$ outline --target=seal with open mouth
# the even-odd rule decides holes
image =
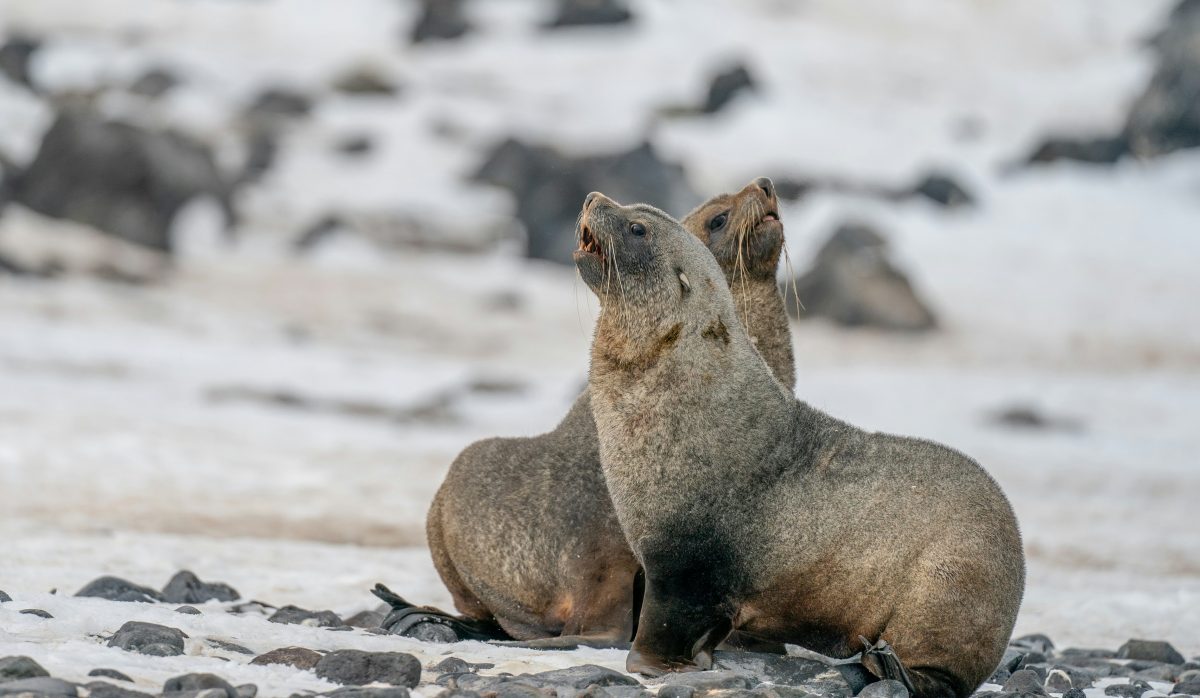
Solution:
[[[918,696],[967,696],[996,668],[1010,635],[1024,589],[1024,561],[1016,519],[1001,489],[977,463],[952,449],[924,440],[865,432],[795,399],[772,375],[739,322],[723,270],[698,239],[661,211],[644,205],[623,206],[595,192],[585,202],[575,263],[602,305],[593,341],[589,388],[604,474],[620,524],[645,574],[645,595],[627,669],[649,675],[710,668],[713,649],[732,631],[760,640],[791,643],[837,658],[861,653],[861,662],[874,677],[900,680]]]

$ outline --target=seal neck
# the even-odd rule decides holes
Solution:
[[[763,277],[725,272],[727,281],[733,296],[735,310],[753,345],[766,362],[780,383],[791,393],[795,388],[795,367],[789,320],[779,286],[773,277]]]

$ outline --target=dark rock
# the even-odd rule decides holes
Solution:
[[[1052,669],[1047,675],[1043,684],[1045,689],[1049,692],[1063,692],[1073,687],[1073,683],[1068,673],[1061,669]]]
[[[422,0],[421,13],[410,32],[410,40],[413,44],[433,40],[447,40],[460,38],[471,29],[463,14],[463,0]]]
[[[355,614],[344,621],[347,626],[358,628],[379,628],[386,614],[377,611],[367,610]]]
[[[48,619],[53,618],[52,614],[42,609],[31,608],[19,610],[19,613],[23,614],[32,615]]]
[[[511,139],[495,147],[472,179],[509,189],[516,198],[518,219],[527,232],[527,256],[570,264],[576,244],[572,233],[582,203],[588,192],[600,191],[620,202],[645,202],[681,216],[701,201],[687,182],[681,165],[663,161],[649,143],[618,153],[577,157],[567,156],[545,146],[533,146]]]
[[[1104,694],[1108,696],[1114,696],[1120,698],[1139,698],[1145,692],[1153,689],[1144,681],[1136,680],[1127,684],[1114,684],[1105,687]]]
[[[13,600],[8,594],[1,590],[0,591],[0,603],[9,602]]]
[[[592,685],[578,694],[577,698],[650,698],[653,694],[640,685],[616,685],[604,686]]]
[[[1017,670],[1029,668],[1036,668],[1036,665],[1042,665],[1043,671],[1039,672],[1044,675],[1046,667],[1045,666],[1047,659],[1044,654],[1037,652],[1027,652],[1023,654],[1016,667]]]
[[[314,667],[317,676],[339,684],[362,685],[377,682],[405,686],[409,688],[415,687],[419,683],[421,675],[421,666],[417,659],[410,654],[395,652],[368,652],[357,650],[339,650],[330,653],[321,658]]]
[[[189,615],[200,615],[201,611],[189,605],[184,605],[176,608],[174,612]]]
[[[0,696],[9,695],[18,695],[22,694],[36,696],[40,698],[75,698],[78,694],[77,685],[60,679],[45,676],[41,677],[29,678],[0,683]]]
[[[741,93],[754,90],[756,86],[755,81],[744,64],[738,64],[714,76],[710,84],[705,102],[701,110],[707,114],[715,113],[725,106]]]
[[[250,655],[254,655],[253,651],[241,645],[223,640],[212,638],[206,638],[206,643],[215,648],[239,654]]]
[[[177,573],[171,578],[162,591],[163,600],[170,603],[176,603],[189,604],[202,603],[212,600],[227,602],[235,601],[241,598],[238,592],[229,585],[219,582],[203,582],[192,572],[184,570]]]
[[[504,681],[495,687],[494,691],[496,698],[552,698],[557,695],[557,689],[550,687],[540,687],[517,681]]]
[[[281,664],[291,666],[302,670],[313,669],[323,656],[314,650],[300,647],[284,647],[267,652],[256,657],[249,663],[253,665],[262,665]]]
[[[456,657],[448,657],[431,667],[432,671],[442,674],[456,674],[475,673],[481,669],[491,668],[495,665],[487,664],[475,664]]]
[[[410,694],[408,688],[402,687],[372,687],[368,688],[352,687],[344,687],[321,695],[339,698],[409,698]]]
[[[374,141],[369,135],[361,134],[358,134],[349,136],[338,141],[335,146],[336,150],[344,155],[355,156],[364,155],[372,151],[374,147]]]
[[[88,674],[89,677],[103,677],[132,683],[134,680],[123,673],[113,669],[103,668],[97,668],[92,670]]]
[[[136,79],[128,88],[131,93],[154,99],[161,97],[180,84],[179,79],[171,72],[163,68],[152,68]]]
[[[238,694],[239,698],[256,698],[258,692],[258,688],[256,684],[242,684],[235,687]]]
[[[1063,693],[1062,698],[1086,698],[1086,694],[1082,689],[1078,688],[1071,688]]]
[[[281,87],[273,87],[262,91],[249,106],[246,111],[246,116],[252,120],[261,120],[272,121],[282,119],[297,119],[310,115],[313,105],[312,99],[306,95],[290,89]]]
[[[191,673],[168,679],[163,686],[162,693],[166,694],[205,690],[206,689],[216,689],[223,692],[229,698],[239,698],[237,690],[225,680],[215,675],[208,673]]]
[[[394,96],[398,90],[395,84],[378,72],[365,67],[361,67],[345,73],[338,77],[333,84],[334,89],[344,94],[356,96]]]
[[[1082,430],[1082,424],[1076,419],[1068,417],[1049,415],[1035,407],[1027,405],[1013,405],[993,412],[989,417],[989,421],[996,425],[1014,429],[1071,432],[1077,432]]]
[[[716,651],[714,655],[713,669],[733,672],[740,675],[754,677],[756,682],[766,682],[771,684],[796,686],[812,680],[829,671],[829,667],[820,662],[799,657],[758,652],[736,652]]]
[[[228,612],[234,614],[255,614],[265,616],[270,615],[273,611],[278,610],[275,606],[264,602],[253,600],[237,604],[229,608]]]
[[[278,151],[279,136],[276,128],[268,124],[260,124],[250,128],[246,147],[247,154],[240,173],[237,178],[238,183],[245,183],[257,181],[274,164]]]
[[[154,656],[175,656],[183,654],[184,646],[184,639],[189,636],[177,629],[155,624],[135,621],[129,621],[124,624],[108,642],[108,646]]]
[[[779,686],[767,684],[760,684],[751,691],[751,695],[757,698],[817,698],[818,694],[815,694],[808,690],[803,688],[790,686]]]
[[[0,683],[15,680],[49,676],[48,672],[34,660],[27,656],[9,656],[0,658]]]
[[[661,681],[668,686],[688,686],[700,691],[708,691],[722,689],[751,689],[757,682],[752,677],[733,671],[710,670],[706,671],[688,672],[667,674]]]
[[[1013,672],[1003,687],[1004,692],[1017,694],[1024,697],[1031,696],[1043,696],[1047,695],[1042,683],[1042,678],[1034,671],[1026,669]]]
[[[1024,656],[1023,652],[1012,647],[1006,648],[1001,660],[996,670],[986,682],[1001,685],[1005,683],[1013,671],[1017,669]]]
[[[1068,658],[1098,659],[1115,658],[1117,653],[1113,650],[1090,648],[1068,648],[1058,652],[1059,656],[1065,660]]]
[[[114,601],[131,602],[153,602],[162,600],[161,595],[155,590],[141,586],[120,578],[111,576],[103,576],[85,585],[80,591],[75,594],[76,597],[95,597]]]
[[[1146,660],[1171,664],[1184,664],[1185,658],[1168,642],[1135,639],[1131,639],[1119,648],[1116,658],[1139,660]]]
[[[17,177],[13,185],[13,199],[46,216],[77,221],[133,243],[168,252],[174,247],[169,235],[172,221],[185,204],[196,197],[211,196],[223,206],[227,226],[234,220],[227,187],[207,146],[186,136],[168,131],[152,131],[126,123],[108,120],[86,111],[62,111],[44,136],[34,161]],[[121,583],[146,599],[113,597],[112,592],[81,594],[119,600],[157,600],[157,594],[115,578],[105,577],[87,586]]]
[[[592,686],[640,686],[638,680],[629,675],[596,665],[582,665],[535,673],[528,677],[539,682],[556,686],[567,686],[577,689],[582,689]]]
[[[1170,694],[1183,694],[1196,696],[1200,696],[1200,677],[1193,677],[1193,678],[1182,680],[1174,685]]]
[[[954,208],[975,205],[975,198],[965,188],[949,175],[942,173],[933,172],[926,175],[917,184],[914,188],[912,194],[922,196],[946,208]],[[1049,640],[1044,635],[1030,636]]]
[[[9,38],[0,48],[0,71],[12,81],[30,88],[34,88],[29,72],[30,57],[41,47],[41,42],[35,38],[17,35]]]
[[[1071,687],[1083,689],[1090,688],[1099,674],[1094,670],[1081,667],[1071,666],[1064,664],[1056,664],[1051,667],[1050,671],[1047,675],[1046,681],[1049,682],[1051,673],[1058,672],[1066,675]],[[1057,681],[1061,682],[1061,676]]]
[[[908,698],[910,694],[904,684],[895,680],[881,680],[867,685],[862,691],[858,693],[858,698]]]
[[[1160,664],[1152,667],[1135,671],[1131,678],[1147,681],[1153,681],[1167,683],[1175,683],[1178,679],[1179,670],[1177,665]]]
[[[1027,164],[1043,164],[1061,160],[1069,160],[1097,164],[1112,164],[1116,162],[1128,152],[1128,144],[1124,136],[1077,139],[1061,136],[1052,136],[1040,143],[1026,159]]]
[[[683,684],[669,684],[663,686],[657,693],[658,698],[692,698],[697,691],[696,687]]]
[[[331,627],[343,625],[342,621],[333,611],[311,611],[292,605],[287,605],[277,610],[268,620],[275,623],[288,624],[300,624],[318,627]]]
[[[609,25],[629,23],[634,16],[620,0],[558,0],[557,16],[545,25],[549,29],[576,26]]]
[[[1181,0],[1170,14],[1165,30],[1153,41],[1159,55],[1159,63],[1145,91],[1133,102],[1124,130],[1131,151],[1138,157],[1154,157],[1181,149],[1200,147],[1200,4],[1192,0]]]
[[[796,280],[794,290],[803,306],[802,311],[794,298],[786,298],[793,290],[785,283],[785,298],[789,312],[796,317],[822,316],[847,327],[871,327],[890,331],[911,332],[930,331],[938,326],[934,314],[917,294],[905,274],[890,261],[886,240],[872,228],[863,224],[851,223],[840,226],[820,249],[813,267]]]
[[[99,681],[93,681],[85,685],[89,692],[89,698],[154,698],[149,694],[125,688],[107,682]]]

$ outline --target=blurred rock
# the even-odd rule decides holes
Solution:
[[[1078,432],[1082,430],[1082,425],[1079,421],[1072,418],[1048,415],[1034,407],[1027,405],[1015,405],[998,410],[989,416],[991,422],[997,425],[1015,429]]]
[[[100,681],[95,681],[84,684],[88,691],[88,698],[154,698],[151,694],[132,690],[106,682]]]
[[[1003,692],[1023,697],[1040,696],[1046,696],[1047,692],[1043,687],[1043,679],[1034,671],[1023,669],[1013,673],[1003,686]]]
[[[1051,137],[1042,142],[1027,159],[1028,164],[1042,164],[1062,160],[1070,160],[1098,164],[1113,164],[1128,152],[1128,144],[1124,136],[1098,137],[1087,139],[1072,139],[1068,137]]]
[[[230,683],[215,675],[208,673],[192,673],[170,678],[163,684],[162,694],[167,695],[209,689],[218,689],[228,698],[239,698],[238,691]]]
[[[527,253],[529,257],[569,263],[576,244],[574,237],[575,222],[584,198],[592,190],[600,191],[622,203],[644,202],[663,209],[672,215],[681,216],[701,201],[698,195],[692,190],[680,165],[663,161],[648,142],[626,151],[609,154],[575,157],[566,155],[546,146],[530,145],[514,139],[509,139],[495,147],[474,176],[475,180],[503,187],[513,192],[517,202],[517,216],[527,231]]]
[[[200,611],[192,606],[188,605],[183,605],[176,608],[174,612],[189,615],[201,615]]]
[[[332,85],[335,90],[341,93],[354,96],[394,96],[399,90],[392,81],[376,70],[364,66],[355,68],[344,73],[335,79]]]
[[[144,587],[114,576],[103,576],[87,584],[74,595],[78,597],[92,597],[101,598],[113,601],[132,602],[152,602],[163,601],[160,593],[152,589]]]
[[[31,615],[47,619],[53,618],[53,615],[43,609],[31,608],[19,610],[21,614]]]
[[[14,35],[7,39],[0,47],[0,72],[12,81],[30,88],[35,89],[29,73],[29,66],[31,57],[41,46],[40,40],[28,36]]]
[[[162,591],[162,599],[167,602],[185,604],[203,603],[212,600],[223,602],[237,601],[241,598],[237,591],[227,584],[216,582],[207,583],[202,581],[193,573],[186,569],[177,573],[171,578]]]
[[[712,77],[706,99],[701,111],[706,114],[711,114],[720,110],[741,93],[755,90],[757,84],[744,64],[740,63]]]
[[[255,99],[247,108],[245,114],[249,119],[294,119],[309,116],[313,106],[312,99],[308,96],[292,89],[281,87],[273,87],[260,92]]]
[[[734,672],[743,676],[751,676],[756,679],[756,683],[765,682],[778,685],[799,685],[812,680],[829,671],[829,667],[822,662],[800,657],[759,652],[739,651],[716,651],[713,658],[713,669]]]
[[[636,679],[627,674],[596,665],[587,664],[540,672],[528,676],[538,682],[555,686],[565,686],[580,690],[592,686],[636,686],[640,685]]]
[[[50,676],[48,672],[34,660],[27,656],[9,656],[0,658],[0,683],[21,679]]]
[[[899,681],[893,680],[881,680],[869,684],[858,694],[858,698],[908,698],[909,692],[904,684]]]
[[[89,112],[69,111],[61,113],[45,135],[34,161],[14,179],[13,199],[43,215],[80,222],[126,241],[168,252],[173,248],[169,230],[176,215],[191,199],[206,195],[217,199],[225,213],[227,226],[233,218],[226,187],[207,146],[177,133],[152,131],[126,123],[109,121]]]
[[[366,629],[379,628],[387,613],[373,610],[366,610],[357,613],[344,620],[345,624],[350,627]]]
[[[942,206],[948,208],[968,207],[975,205],[975,198],[955,179],[947,174],[939,172],[932,172],[927,174],[919,181],[911,192],[912,196],[921,196]]]
[[[1185,659],[1169,642],[1135,639],[1130,639],[1118,649],[1117,658],[1123,659],[1146,660],[1171,664],[1183,664]]]
[[[108,646],[152,656],[175,656],[183,654],[184,639],[188,636],[178,629],[146,622],[130,621],[124,624],[108,642]]]
[[[577,26],[604,25],[624,24],[630,22],[633,16],[624,3],[617,0],[558,0],[557,13],[545,26],[550,29]]]
[[[78,690],[75,684],[57,678],[45,677],[21,679],[0,684],[0,696],[17,696],[21,698],[75,698],[78,694]]]
[[[249,663],[253,665],[260,665],[283,664],[304,670],[313,668],[322,657],[320,653],[310,649],[298,647],[287,647],[276,649],[257,656]]]
[[[1104,687],[1104,695],[1119,698],[1139,698],[1144,693],[1153,689],[1146,681],[1135,680],[1127,684],[1115,684]]]
[[[317,627],[332,627],[344,625],[341,620],[333,611],[311,611],[292,605],[287,605],[277,610],[268,620],[273,623],[290,624],[299,624]]]
[[[0,591],[0,603],[9,602],[13,600],[8,594],[1,590]]]
[[[1039,633],[1037,634],[1030,634],[1014,639],[1009,642],[1009,647],[1015,648],[1024,652],[1036,652],[1044,655],[1048,654],[1053,650],[1055,646],[1053,642],[1048,636]]]
[[[785,284],[785,295],[789,313],[796,317],[826,317],[841,325],[852,327],[871,327],[890,331],[919,332],[935,329],[937,325],[935,315],[916,293],[907,277],[889,259],[887,244],[881,235],[865,224],[851,223],[840,226],[818,252],[814,267],[796,279],[795,290],[804,309],[799,308],[790,288]]]
[[[132,93],[153,99],[161,97],[180,84],[180,80],[171,72],[164,68],[153,68],[144,73],[131,84],[128,90]]]
[[[421,14],[411,30],[409,38],[412,43],[419,43],[432,40],[448,40],[460,38],[472,28],[463,15],[463,0],[422,0]]]
[[[333,691],[318,695],[333,698],[408,698],[411,694],[407,688],[403,687],[342,687]]]
[[[370,153],[374,148],[374,142],[370,135],[362,134],[353,134],[340,139],[335,145],[335,149],[340,153],[352,157],[359,157]]]
[[[251,650],[241,645],[225,640],[214,638],[205,638],[205,642],[211,647],[233,653],[253,656],[255,653]]]
[[[103,668],[97,668],[88,672],[87,676],[92,677],[101,677],[133,683],[133,679],[123,673],[113,669]]]
[[[1168,17],[1165,30],[1153,41],[1159,55],[1159,64],[1146,90],[1133,104],[1125,128],[1125,134],[1131,152],[1139,157],[1154,157],[1181,149],[1200,147],[1200,3],[1195,0],[1181,0]]]
[[[409,654],[396,652],[369,652],[357,650],[338,650],[329,653],[320,659],[313,669],[318,677],[340,684],[363,685],[377,682],[414,688],[419,682],[421,675],[421,665],[415,657]]]

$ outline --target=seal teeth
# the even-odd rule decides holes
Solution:
[[[605,258],[604,251],[597,236],[595,236],[587,225],[583,225],[580,230],[579,250],[583,252],[598,255],[602,263]]]

